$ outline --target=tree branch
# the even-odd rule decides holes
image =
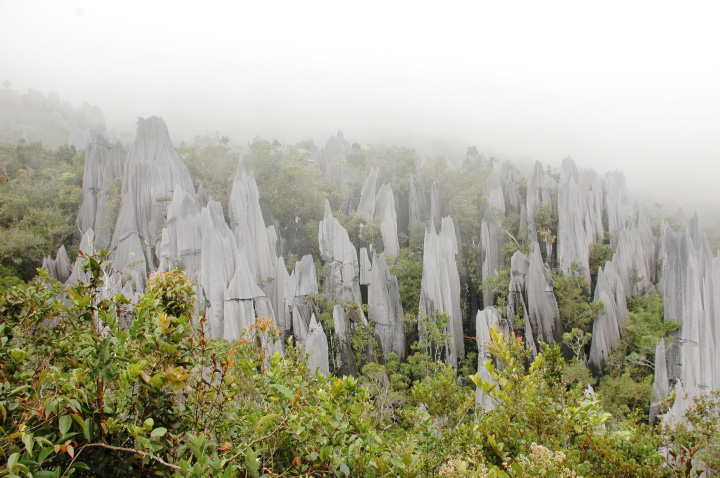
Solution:
[[[91,447],[97,447],[104,448],[110,450],[116,451],[120,451],[137,454],[141,456],[146,457],[174,470],[180,470],[181,468],[175,464],[169,463],[158,457],[146,452],[135,449],[114,446],[101,443],[92,443],[83,446],[76,454],[76,457],[84,448]]]

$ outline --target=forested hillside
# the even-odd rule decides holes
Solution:
[[[51,151],[38,142],[3,145],[0,202],[2,285],[0,337],[3,474],[13,476],[124,475],[229,476],[689,476],[720,472],[718,415],[720,375],[720,263],[696,220],[634,203],[621,171],[601,176],[566,159],[559,171],[537,164],[529,175],[469,148],[461,164],[452,166],[445,157],[420,157],[412,148],[348,143],[340,131],[320,148],[308,140],[291,146],[260,138],[240,147],[216,133],[175,147],[162,119],[139,119],[137,137],[129,151],[94,134],[84,153],[66,145]]]

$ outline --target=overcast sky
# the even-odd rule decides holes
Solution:
[[[420,145],[442,140],[462,151],[468,144],[501,158],[557,165],[568,155],[581,167],[592,167],[602,173],[615,168],[624,170],[631,191],[652,191],[657,201],[681,200],[689,211],[701,207],[718,212],[720,169],[720,5],[716,2],[502,2],[279,1],[205,2],[118,1],[114,2],[0,0],[0,81],[8,79],[16,90],[57,91],[61,98],[78,106],[83,100],[101,107],[111,128],[132,129],[136,116],[160,115],[166,120],[175,142],[215,130],[239,143],[257,135],[289,142],[312,137],[319,146],[340,127],[349,140],[364,143],[393,142]]]

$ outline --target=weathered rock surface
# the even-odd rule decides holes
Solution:
[[[429,224],[433,225],[437,228],[440,226],[442,217],[442,205],[440,200],[440,196],[436,186],[434,182],[431,184],[430,203],[430,211]]]
[[[381,254],[379,258],[374,257],[371,275],[371,279],[368,289],[368,317],[375,325],[375,335],[378,339],[381,350],[386,357],[392,352],[396,353],[401,361],[405,356],[405,339],[403,318],[404,314],[400,300],[397,278],[390,273],[385,259],[385,255]]]
[[[566,158],[562,163],[560,179],[558,190],[558,214],[557,257],[559,270],[566,275],[573,273],[573,266],[577,266],[584,277],[587,284],[592,287],[589,262],[591,244],[603,240],[604,230],[602,219],[603,195],[602,184],[599,177],[594,171],[585,170],[580,174],[571,158]]]
[[[246,173],[241,162],[236,173],[229,201],[229,209],[230,225],[233,231],[239,251],[246,254],[250,269],[256,281],[261,284],[273,279],[277,260],[262,214],[259,201],[259,194],[254,177]]]
[[[48,270],[49,276],[64,284],[68,279],[72,271],[72,267],[64,244],[58,250],[54,260],[49,255],[43,259],[42,267]]]
[[[367,222],[371,222],[373,219],[375,214],[376,200],[376,185],[379,172],[379,168],[371,168],[370,172],[363,185],[360,200],[357,211],[361,214]]]
[[[82,188],[82,200],[76,222],[78,229],[83,232],[90,228],[95,231],[95,241],[99,249],[106,249],[110,246],[110,242],[118,211],[120,190],[127,152],[118,145],[111,145],[99,134],[87,145],[85,160]]]
[[[378,192],[376,197],[375,218],[379,220],[385,254],[390,258],[396,258],[399,252],[397,217],[393,192],[391,185],[389,183],[382,186]]]
[[[633,213],[633,209],[627,194],[624,174],[618,170],[606,173],[604,182],[605,202],[605,213],[607,220],[607,229],[609,233],[613,247],[617,246],[618,237],[621,231],[625,228],[632,217]]]
[[[420,302],[419,308],[421,316],[426,316],[436,320],[438,313],[443,312],[448,314],[449,322],[445,332],[449,334],[449,338],[444,345],[446,361],[450,364],[457,367],[457,359],[464,354],[464,348],[462,322],[460,303],[460,282],[456,259],[458,248],[453,221],[449,216],[442,220],[441,234],[436,233],[434,226],[431,222],[430,230],[426,230],[424,242],[423,269]],[[421,336],[424,331],[420,330]]]
[[[367,249],[363,247],[360,250],[360,285],[369,285],[371,280],[372,263],[369,258],[368,254]]]
[[[476,336],[478,351],[478,366],[479,378],[485,381],[491,382],[493,381],[486,367],[486,362],[493,359],[488,347],[491,341],[490,331],[493,327],[497,327],[498,331],[508,337],[510,330],[508,324],[503,318],[501,312],[493,306],[491,306],[477,312],[476,319]],[[495,402],[486,394],[477,388],[475,401],[477,406],[481,407],[487,411],[495,409]]]
[[[557,184],[553,178],[548,175],[539,162],[536,162],[532,176],[528,179],[526,204],[527,214],[528,243],[531,248],[533,244],[538,243],[542,245],[543,260],[549,260],[552,256],[552,243],[542,236],[538,228],[536,215],[540,208],[554,207],[554,197],[557,193]]]
[[[322,327],[316,319],[314,314],[313,314],[309,325],[305,348],[308,355],[308,369],[312,372],[316,372],[326,376],[329,375],[329,362],[328,357],[329,349],[326,335]]]
[[[536,345],[539,342],[552,343],[560,343],[562,339],[563,329],[552,285],[552,278],[549,270],[542,261],[539,245],[534,243],[529,258],[517,251],[511,259],[511,276],[509,288],[508,317],[520,317],[521,313],[525,322],[526,346],[535,353],[539,352]]]
[[[347,232],[337,219],[333,215],[328,201],[326,199],[324,219],[320,222],[318,238],[321,257],[328,267],[324,290],[332,293],[334,297],[348,303],[352,302],[362,304],[360,289],[360,270],[357,252],[350,240]]]
[[[333,309],[333,318],[336,342],[336,351],[335,362],[337,371],[339,376],[349,375],[356,376],[358,375],[357,363],[349,341],[349,333],[350,325],[347,320],[342,305],[336,304]]]
[[[649,217],[646,210],[640,208],[636,214],[636,219],[627,218],[625,226],[616,236],[617,245],[613,258],[613,262],[617,272],[620,276],[627,296],[636,295],[642,291],[648,291],[656,279],[657,256],[656,251],[656,240],[653,234]]]
[[[680,419],[690,402],[690,398],[720,388],[720,370],[717,366],[720,360],[720,311],[720,258],[713,256],[707,241],[700,231],[696,215],[678,233],[666,225],[661,238],[660,259],[662,266],[660,285],[664,298],[665,320],[677,320],[682,327],[676,332],[666,355],[666,364],[656,363],[655,390],[663,393],[672,389],[677,392],[676,399],[670,410],[663,418],[663,423],[670,424]],[[667,382],[663,375],[667,370]]]
[[[193,197],[195,192],[187,167],[180,161],[170,139],[165,123],[159,118],[138,119],[137,136],[135,142],[128,155],[125,165],[121,197],[121,204],[110,247],[114,250],[115,267],[125,273],[125,277],[131,281],[135,290],[140,290],[144,288],[148,273],[156,268],[155,259],[152,248],[160,238],[161,231],[166,219],[166,211],[176,188],[180,188]]]
[[[499,236],[500,226],[498,222],[505,212],[505,200],[501,183],[501,173],[497,170],[493,170],[486,180],[484,192],[487,198],[487,212],[481,221],[480,236],[478,243],[479,258],[478,259],[479,276],[484,283],[498,273],[499,267],[502,261],[502,249],[503,239]],[[494,293],[489,290],[483,290],[483,305],[488,306],[494,304]]]
[[[593,324],[591,349],[589,359],[590,364],[597,369],[601,369],[610,352],[620,344],[622,333],[622,328],[627,315],[626,291],[620,276],[617,272],[613,262],[606,262],[604,269],[599,269],[594,296],[594,301],[602,303],[604,307],[603,311],[595,320]]]

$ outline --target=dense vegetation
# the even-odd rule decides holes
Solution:
[[[33,277],[44,256],[54,254],[60,245],[65,244],[71,254],[75,228],[75,221],[82,193],[81,188],[85,155],[63,145],[56,150],[48,150],[40,142],[26,143],[21,141],[15,146],[0,146],[0,277],[6,278],[13,277],[26,281]]]
[[[102,279],[107,263],[102,255],[84,258],[86,281],[66,289],[42,276],[26,286],[12,288],[0,300],[0,364],[0,413],[2,420],[0,451],[6,463],[1,476],[290,476],[448,476],[507,477],[556,476],[690,476],[689,459],[701,457],[716,471],[718,397],[699,399],[688,414],[689,426],[663,430],[630,422],[611,424],[598,399],[584,392],[585,383],[567,380],[568,369],[557,345],[549,346],[527,367],[528,354],[521,340],[494,332],[491,347],[495,360],[485,364],[492,379],[484,382],[474,374],[472,387],[457,379],[454,369],[439,363],[426,363],[423,377],[393,362],[366,365],[361,378],[324,376],[309,371],[301,352],[289,345],[284,356],[267,354],[264,344],[278,335],[271,321],[263,318],[241,339],[233,343],[208,339],[203,330],[204,319],[195,317],[193,286],[179,270],[153,276],[138,303],[132,307],[121,294],[107,296]],[[474,408],[474,385],[494,399],[496,408],[487,412]],[[662,445],[670,450],[668,459],[658,451]]]
[[[180,271],[154,276],[137,306],[102,289],[107,257],[85,257],[86,281],[67,289],[43,276],[31,281],[43,258],[64,244],[73,256],[74,223],[81,192],[83,154],[66,147],[48,151],[40,142],[0,147],[0,374],[1,456],[0,476],[125,475],[228,476],[694,476],[690,460],[719,472],[718,395],[699,399],[687,415],[688,425],[671,430],[648,424],[655,344],[678,326],[664,319],[661,295],[630,299],[622,342],[599,373],[586,367],[593,321],[602,310],[581,274],[566,276],[553,271],[554,288],[566,334],[562,346],[549,346],[532,362],[519,338],[495,335],[491,348],[494,359],[486,365],[493,381],[484,382],[477,377],[477,355],[470,351],[456,370],[440,362],[437,349],[419,342],[418,325],[427,328],[429,343],[443,343],[444,326],[417,316],[422,270],[423,223],[399,219],[401,251],[389,266],[398,279],[408,335],[408,358],[400,362],[394,354],[382,363],[367,362],[364,352],[373,342],[371,329],[355,334],[350,341],[361,371],[357,377],[321,376],[308,370],[302,352],[288,345],[284,356],[267,354],[267,342],[278,336],[271,320],[262,319],[237,343],[206,338],[202,317],[196,316],[192,287]],[[516,212],[487,211],[483,188],[491,167],[471,147],[463,164],[453,169],[442,156],[424,162],[410,148],[354,145],[346,163],[362,181],[371,167],[379,167],[382,181],[392,181],[396,201],[406,203],[411,182],[437,188],[445,214],[454,216],[460,242],[459,262],[465,330],[472,330],[476,308],[495,304],[506,315],[509,261],[485,284],[478,277],[477,243],[482,218],[497,220],[506,260],[518,249],[527,254],[527,235]],[[317,254],[317,228],[326,198],[356,245],[378,244],[378,225],[355,214],[360,184],[348,191],[321,170],[311,146],[296,148],[256,138],[242,155],[245,167],[256,176],[262,204],[281,226],[301,218],[308,248],[291,252]],[[178,147],[178,154],[207,193],[226,207],[241,152],[217,134]],[[557,217],[551,207],[539,211],[540,234],[552,244],[557,234]],[[608,239],[594,246],[590,258],[592,281],[599,266],[613,255]],[[331,324],[334,298],[322,292],[313,299],[325,325]],[[485,413],[473,406],[476,387],[488,394],[497,406]],[[523,320],[513,321],[517,337],[523,336]],[[477,349],[473,338],[466,338],[466,350]],[[597,386],[597,395],[586,393],[587,385]]]

